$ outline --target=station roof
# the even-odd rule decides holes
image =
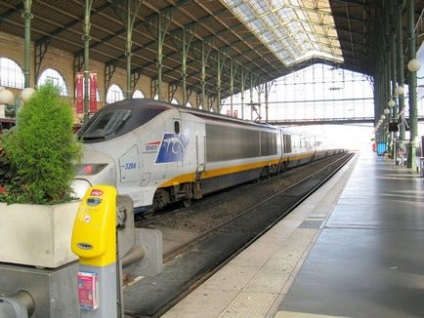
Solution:
[[[230,94],[230,72],[235,73],[234,92],[240,91],[241,70],[252,71],[261,83],[270,81],[314,63],[321,62],[372,76],[374,75],[377,55],[375,44],[381,21],[384,0],[158,0],[129,0],[94,0],[91,7],[90,58],[111,65],[126,69],[126,30],[127,12],[135,13],[132,42],[132,70],[154,79],[158,76],[157,68],[159,43],[163,42],[163,81],[177,86],[182,82],[183,51],[187,49],[187,88],[197,92],[201,92],[201,61],[203,56],[208,56],[206,83],[207,94],[212,95],[216,94],[218,70],[222,69],[222,98]],[[73,53],[77,57],[83,55],[84,0],[32,0],[31,39],[41,51],[51,46]],[[0,31],[24,38],[23,0],[0,0]],[[421,0],[415,0],[417,22],[423,10]],[[405,39],[406,21],[404,17],[403,26]],[[131,9],[127,10],[127,3],[131,3]],[[422,42],[422,37],[417,40]]]

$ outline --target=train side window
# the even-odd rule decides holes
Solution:
[[[174,121],[174,130],[175,134],[179,134],[180,132],[180,122],[178,121]]]

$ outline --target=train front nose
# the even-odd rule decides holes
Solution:
[[[87,190],[92,186],[102,184],[116,186],[116,180],[114,163],[111,157],[99,152],[90,152],[86,151],[81,164],[75,167],[75,177],[71,185],[75,197],[80,199],[83,198]]]
[[[74,179],[71,185],[73,193],[73,194],[76,198],[81,199],[83,198],[87,190],[92,186],[90,182],[88,180],[82,179]]]

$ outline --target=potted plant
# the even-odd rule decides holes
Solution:
[[[38,89],[21,110],[17,114],[18,125],[12,130],[2,136],[0,142],[0,241],[0,262],[5,262],[44,267],[57,267],[75,259],[75,255],[69,249],[73,223],[79,202],[72,201],[72,192],[71,185],[74,175],[74,165],[81,157],[81,146],[72,131],[73,119],[71,107],[60,98],[58,88],[49,83]]]

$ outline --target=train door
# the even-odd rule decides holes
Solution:
[[[120,182],[123,183],[135,182],[139,180],[140,171],[140,167],[139,156],[138,146],[135,145],[128,151],[119,159],[120,175]]]
[[[174,121],[174,138],[175,142],[173,143],[172,150],[173,155],[176,156],[175,162],[176,162],[178,167],[182,167],[183,165],[184,158],[185,154],[186,143],[187,143],[186,137],[182,132],[182,126],[181,119],[179,118],[174,118],[173,123]]]
[[[193,199],[199,199],[203,196],[202,192],[201,183],[201,179],[202,175],[206,168],[205,165],[205,146],[206,141],[205,132],[205,127],[204,123],[191,121],[189,123],[191,135],[193,139],[193,145],[191,148],[193,166],[192,166],[191,170],[195,172],[195,178],[193,186]]]
[[[184,121],[183,135],[187,136],[187,139],[189,139],[188,146],[186,150],[185,162],[189,171],[195,171],[195,180],[198,181],[205,169],[205,132],[204,123],[195,121],[191,119]]]
[[[202,174],[205,170],[205,146],[206,140],[205,136],[204,125],[200,123],[195,123],[196,130],[195,134],[196,138],[196,176],[195,174],[196,181],[200,180]]]

